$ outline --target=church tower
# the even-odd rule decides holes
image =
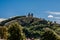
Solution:
[[[28,17],[33,17],[33,13],[28,13]]]

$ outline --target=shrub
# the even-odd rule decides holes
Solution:
[[[25,40],[25,36],[22,30],[22,28],[19,24],[15,22],[16,23],[11,23],[13,24],[9,25],[8,30],[9,35],[8,36],[8,40]]]

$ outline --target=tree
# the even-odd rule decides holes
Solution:
[[[24,28],[20,27],[22,26],[20,25],[16,22],[12,23],[11,23],[8,28],[8,34],[9,32],[8,39],[9,40],[25,40],[25,36],[22,30]]]

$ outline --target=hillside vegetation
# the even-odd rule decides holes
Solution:
[[[6,35],[5,37],[6,37],[7,40],[25,40],[29,38],[30,39],[38,40],[36,39],[43,40],[60,40],[60,24],[59,24],[54,21],[54,23],[51,21],[40,18],[33,17],[33,14],[30,15],[30,14],[27,16],[19,16],[13,17],[1,22],[0,25],[3,29],[5,26],[6,30],[5,36]],[[3,31],[2,33],[0,29],[0,35],[3,35]],[[9,35],[7,35],[7,34],[8,34]]]

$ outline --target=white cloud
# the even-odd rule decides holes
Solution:
[[[7,19],[1,18],[0,17],[0,22],[5,20]]]
[[[47,13],[56,15],[60,15],[60,12],[57,12],[47,11]]]
[[[51,15],[48,15],[48,18],[53,18],[53,21],[55,21],[60,24],[60,15],[59,17],[60,13],[60,12],[55,12],[51,11],[47,11],[45,12]],[[54,15],[54,16],[53,17],[53,15]]]
[[[60,20],[56,20],[56,22],[60,24]]]
[[[60,19],[60,17],[53,17],[56,19]]]
[[[53,15],[48,15],[48,18],[53,18]]]

